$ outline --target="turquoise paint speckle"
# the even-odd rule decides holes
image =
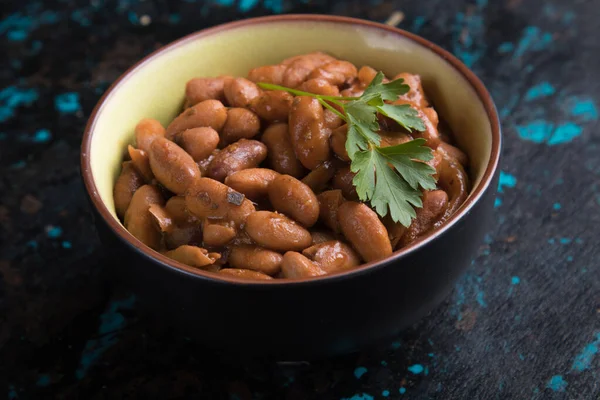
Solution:
[[[573,96],[567,99],[567,103],[569,107],[569,111],[572,116],[579,118],[583,121],[587,122],[590,121],[594,121],[598,119],[598,111],[595,103],[593,99],[586,97]]]
[[[14,31],[9,31],[7,34],[7,38],[11,41],[22,41],[26,39],[28,35],[27,31],[21,30],[12,30]]]
[[[570,24],[574,21],[575,17],[575,13],[571,11],[568,11],[563,14],[563,22],[566,24]]]
[[[516,177],[504,171],[501,171],[500,174],[498,186],[498,192],[500,193],[504,193],[504,187],[513,188],[516,186],[517,181]]]
[[[240,0],[238,7],[239,11],[244,12],[246,12],[250,10],[256,6],[259,2],[259,0]]]
[[[61,244],[64,249],[71,249],[72,247],[72,243],[69,241],[63,241]]]
[[[355,375],[356,379],[359,379],[368,371],[367,368],[363,367],[364,366],[360,366],[354,369],[354,377]]]
[[[511,279],[511,284],[514,285],[518,285],[520,282],[520,278],[517,276],[513,276]]]
[[[420,374],[424,371],[424,367],[420,364],[415,364],[409,367],[408,366],[408,371],[409,371],[414,374]]]
[[[43,143],[48,142],[51,138],[52,136],[49,130],[45,129],[40,129],[35,133],[33,137],[33,141],[37,143]]]
[[[389,390],[383,390],[382,392],[382,396],[384,397],[388,397],[390,394]]]
[[[572,241],[572,239],[570,238],[563,237],[559,239],[559,242],[562,244],[570,244]]]
[[[89,18],[84,12],[83,10],[77,9],[71,13],[71,19],[76,22],[81,26],[86,27],[91,25],[91,22]]]
[[[169,23],[173,24],[177,24],[181,22],[181,18],[182,19],[180,14],[174,13],[175,14],[170,14],[168,18]]]
[[[25,89],[12,86],[8,86],[0,91],[0,122],[3,122],[14,116],[16,108],[25,105],[30,105],[40,97],[35,89]]]
[[[75,372],[77,379],[82,379],[86,374],[89,369],[95,362],[106,350],[116,343],[118,331],[124,327],[125,323],[125,319],[119,310],[124,309],[131,309],[135,303],[135,297],[133,295],[125,299],[121,300],[112,301],[105,312],[100,317],[100,325],[98,331],[98,339],[92,339],[88,340],[81,355],[79,366]]]
[[[533,26],[529,26],[524,29],[523,34],[517,45],[515,52],[514,50],[513,58],[515,60],[520,58],[530,50],[537,51],[546,49],[552,42],[553,39],[551,33],[542,33],[538,27]]]
[[[568,256],[567,258],[567,262],[572,262],[574,258],[572,257],[574,256]]]
[[[551,136],[554,126],[553,124],[543,120],[535,120],[526,125],[517,125],[516,128],[518,134],[522,139],[535,142],[537,143],[541,143],[547,140]]]
[[[518,354],[520,360],[524,361],[525,360],[525,356],[521,353]]]
[[[557,211],[561,209],[562,207],[560,203],[558,202],[557,202],[553,204],[553,209]]]
[[[36,249],[38,248],[38,242],[35,240],[31,240],[27,242],[26,241],[26,246],[31,248],[35,250]]]
[[[434,353],[428,353],[428,356],[432,358],[436,356],[435,355]]]
[[[60,227],[51,226],[47,228],[46,233],[48,237],[53,238],[57,238],[61,236],[62,234],[62,228]]]
[[[394,350],[396,350],[400,348],[401,346],[401,342],[399,341],[394,341],[392,342],[390,347]]]
[[[276,14],[281,14],[284,10],[283,4],[283,0],[265,0],[263,4],[264,7],[269,10]]]
[[[546,387],[556,392],[561,392],[565,391],[565,390],[568,385],[568,384],[563,378],[561,375],[554,375],[548,382]]]
[[[579,136],[582,132],[582,127],[576,124],[571,122],[567,122],[558,126],[551,136],[548,141],[548,145],[554,145],[566,143]]]
[[[50,376],[46,374],[41,374],[38,378],[36,385],[40,387],[44,387],[48,386],[51,382]]]
[[[514,44],[510,42],[504,42],[499,45],[498,50],[499,53],[508,53],[514,50]]]
[[[136,25],[139,23],[139,19],[136,13],[132,11],[129,11],[128,14],[128,19],[131,24]]]
[[[596,355],[598,354],[600,346],[600,333],[596,333],[596,340],[586,345],[582,350],[575,358],[571,367],[571,371],[581,372],[586,370],[590,368],[593,361]]]
[[[502,204],[502,199],[497,197],[495,200],[494,205],[495,208],[497,208],[501,206]]]
[[[55,96],[55,107],[59,112],[64,113],[72,113],[77,112],[80,108],[79,98],[79,94],[75,92],[68,92]]]
[[[222,6],[232,6],[234,4],[235,0],[215,0],[215,4],[216,3]]]
[[[580,244],[584,243],[582,242],[584,241],[580,238],[576,238],[575,241],[575,243]]]
[[[487,307],[487,303],[485,301],[484,296],[484,292],[481,290],[480,289],[477,293],[476,298],[477,301],[480,306],[484,308]]]
[[[383,360],[379,363],[383,366],[386,367],[388,365],[387,361]]]
[[[14,385],[9,385],[8,398],[10,400],[14,400],[18,399],[18,396],[17,391]]]
[[[525,101],[530,101],[544,97],[550,96],[554,94],[557,90],[548,82],[544,81],[537,85],[532,87],[526,92],[525,97]]]
[[[406,392],[406,388],[402,387],[400,388],[399,389],[399,393],[401,394],[405,394]]]
[[[349,398],[343,398],[340,400],[371,400],[375,399],[370,395],[366,393],[362,393],[360,394],[356,394]]]
[[[554,243],[555,245],[555,239],[553,238],[549,239],[548,238],[548,243],[553,245]]]
[[[421,29],[424,24],[426,20],[424,16],[416,16],[413,21],[412,28],[411,30],[416,33],[417,32]]]

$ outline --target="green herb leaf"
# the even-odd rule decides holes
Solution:
[[[398,105],[384,104],[376,108],[382,114],[392,119],[398,123],[403,127],[410,132],[414,129],[418,131],[423,131],[427,128],[418,114],[418,111],[407,104]]]
[[[384,101],[379,102],[382,104],[386,100],[390,101],[397,100],[398,96],[402,95],[408,92],[410,88],[408,85],[404,84],[404,80],[400,79],[384,84],[383,83],[384,74],[382,72],[378,72],[370,84],[365,90],[363,94],[360,98],[362,101],[369,102],[379,99]]]
[[[400,174],[409,185],[414,189],[421,187],[427,190],[431,190],[436,188],[436,182],[432,175],[435,173],[435,169],[424,162],[433,159],[432,151],[427,147],[423,146],[425,139],[416,139],[409,142],[393,146],[376,149]],[[414,161],[419,159],[421,162]]]

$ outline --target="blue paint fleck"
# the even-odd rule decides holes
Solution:
[[[181,22],[181,15],[176,13],[172,14],[170,14],[168,18],[169,23],[173,24],[177,24]]]
[[[402,387],[399,388],[399,393],[401,394],[405,394],[406,392],[406,388]]]
[[[259,2],[259,0],[240,0],[238,7],[239,11],[244,12],[246,12],[250,10],[256,6]]]
[[[528,124],[523,126],[516,126],[517,132],[522,139],[538,143],[546,142],[550,146],[569,142],[577,136],[581,135],[582,131],[581,126],[571,122],[564,123],[554,128],[554,124],[548,122],[543,120],[535,120]]]
[[[10,400],[14,400],[18,399],[18,396],[17,391],[14,385],[9,385],[8,398]]]
[[[434,353],[428,353],[428,356],[432,358],[436,356],[435,355]]]
[[[476,299],[478,303],[481,307],[487,307],[487,303],[485,301],[484,297],[484,293],[482,290],[478,290],[476,297]]]
[[[514,44],[510,42],[504,42],[499,45],[498,50],[499,53],[508,53],[514,50]]]
[[[396,350],[400,348],[401,346],[401,342],[399,341],[393,341],[391,344],[391,348],[394,350]]]
[[[263,4],[264,7],[274,13],[278,14],[282,13],[284,9],[283,4],[283,0],[265,0]]]
[[[64,249],[71,249],[72,247],[72,243],[69,241],[63,241],[61,244]]]
[[[520,282],[520,278],[517,276],[512,276],[511,279],[511,284],[514,285],[518,285]]]
[[[68,92],[55,96],[55,107],[59,112],[64,113],[72,113],[76,112],[80,109],[79,98],[79,94],[75,92]]]
[[[8,86],[0,91],[0,122],[3,122],[14,116],[16,108],[23,105],[30,105],[40,97],[35,89],[25,89],[12,86]]]
[[[86,374],[89,369],[102,354],[109,348],[116,343],[118,331],[124,327],[126,322],[124,316],[118,311],[122,309],[132,309],[136,301],[135,296],[131,296],[122,300],[116,300],[111,302],[106,310],[100,317],[100,325],[98,331],[98,338],[88,340],[81,355],[80,364],[75,373],[78,380],[82,379]]]
[[[51,382],[50,376],[46,374],[41,374],[38,378],[36,385],[40,387],[44,387],[48,386]]]
[[[544,97],[552,96],[557,90],[548,82],[544,81],[535,86],[531,87],[525,94],[525,100],[530,101]]]
[[[571,11],[568,11],[563,14],[563,22],[566,24],[570,24],[574,21],[575,17],[575,13]]]
[[[517,181],[516,177],[504,171],[500,171],[499,181],[498,186],[498,192],[500,193],[504,193],[504,187],[513,188],[516,186]]]
[[[343,398],[340,400],[371,400],[375,399],[370,395],[366,393],[362,393],[360,394],[356,394],[349,398]]]
[[[416,32],[420,31],[420,30],[426,21],[425,17],[423,16],[416,16],[413,21],[412,28],[411,30],[416,33]]]
[[[580,238],[576,238],[575,241],[575,243],[580,244],[584,243],[582,242],[584,241]]]
[[[84,13],[84,11],[80,9],[75,9],[71,14],[70,18],[81,26],[86,27],[91,25],[91,21],[88,16]]]
[[[390,394],[389,390],[383,390],[382,392],[382,396],[384,397],[388,397]]]
[[[590,368],[593,361],[596,355],[598,354],[600,346],[600,333],[597,333],[595,340],[585,346],[582,350],[575,358],[572,365],[571,370],[572,371],[582,372]]]
[[[502,199],[497,197],[495,200],[494,205],[495,208],[497,208],[501,206],[502,204]]]
[[[519,359],[523,361],[525,360],[525,356],[521,353],[518,354]]]
[[[548,141],[548,145],[553,145],[565,143],[569,142],[577,136],[581,135],[582,131],[582,127],[572,122],[568,122],[558,126]]]
[[[467,14],[460,12],[455,15],[455,23],[453,27],[453,38],[452,43],[453,49],[453,53],[464,62],[467,67],[471,68],[482,58],[485,53],[487,47],[485,42],[483,13],[487,5],[487,0],[478,0],[473,12]]]
[[[128,14],[128,19],[131,24],[136,25],[139,23],[139,19],[137,15],[134,11],[129,11]]]
[[[567,258],[567,262],[572,262],[574,258],[572,258],[574,257],[569,255]]]
[[[33,137],[33,141],[37,143],[44,143],[48,142],[51,138],[52,136],[49,130],[45,129],[40,129],[35,133]]]
[[[562,244],[570,244],[572,241],[572,239],[570,238],[563,237],[559,239],[559,242]]]
[[[567,99],[567,103],[569,110],[571,116],[579,118],[583,121],[587,122],[594,121],[598,119],[598,111],[594,100],[588,97],[573,96]]]
[[[355,375],[356,379],[359,379],[368,371],[367,368],[363,367],[364,366],[360,366],[354,369],[354,377]]]
[[[46,228],[46,233],[48,237],[53,238],[57,238],[61,236],[62,234],[62,228],[60,227],[50,226]]]
[[[562,207],[560,203],[558,202],[557,202],[553,204],[553,209],[557,211],[561,209]]]
[[[555,243],[555,239],[553,238],[549,239],[548,238],[548,243],[554,245]]]
[[[26,246],[31,248],[35,250],[38,248],[38,242],[35,240],[31,240],[27,242],[26,241]]]
[[[423,372],[424,371],[424,367],[420,364],[415,364],[409,367],[408,366],[408,371],[409,371],[414,374],[419,374]]]
[[[563,392],[569,384],[563,379],[564,378],[560,375],[554,375],[548,382],[546,387],[556,392]]]
[[[215,3],[219,4],[217,5],[226,6],[224,7],[232,6],[234,4],[235,0],[215,0]]]
[[[12,30],[7,33],[7,38],[11,41],[22,41],[26,39],[28,35],[27,31],[21,30]]]
[[[529,26],[525,28],[522,36],[518,43],[513,55],[513,59],[517,59],[521,58],[524,54],[531,50],[536,51],[544,50],[551,44],[553,39],[551,34],[547,32],[542,34],[541,30],[537,27],[533,26]]]

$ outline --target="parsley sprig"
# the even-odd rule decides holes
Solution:
[[[259,87],[268,90],[277,90],[286,91],[294,95],[314,97],[326,108],[335,113],[348,124],[348,134],[345,146],[351,161],[351,171],[356,173],[353,182],[360,200],[369,201],[378,214],[384,218],[389,212],[394,221],[408,227],[415,216],[415,207],[422,207],[420,187],[426,190],[435,189],[436,183],[433,177],[435,169],[425,163],[433,158],[431,148],[424,146],[426,140],[419,138],[396,146],[380,147],[381,138],[378,133],[380,129],[377,117],[378,113],[388,117],[395,121],[409,132],[425,130],[425,126],[417,111],[407,104],[395,105],[385,102],[395,100],[410,89],[401,78],[387,83],[383,83],[384,73],[379,72],[360,97],[330,96],[315,94],[268,83],[258,83]],[[341,113],[334,105],[343,110]]]

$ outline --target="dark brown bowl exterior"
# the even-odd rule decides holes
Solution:
[[[228,277],[222,279],[170,260],[144,246],[124,229],[112,216],[98,194],[91,171],[89,159],[92,129],[97,112],[118,81],[109,89],[94,111],[87,126],[82,145],[82,175],[91,203],[99,236],[106,247],[115,253],[115,262],[110,266],[118,279],[127,283],[138,296],[141,304],[165,325],[178,329],[182,334],[212,349],[239,357],[256,356],[285,360],[306,360],[354,351],[381,340],[390,338],[428,313],[447,296],[457,278],[469,264],[491,224],[497,181],[501,140],[498,116],[490,95],[476,76],[451,54],[422,38],[392,27],[351,18],[314,15],[286,15],[240,21],[193,34],[173,44],[247,24],[265,23],[282,20],[324,21],[373,27],[406,37],[430,49],[449,62],[470,82],[486,109],[492,129],[491,157],[482,179],[466,202],[445,225],[429,236],[421,239],[383,261],[372,262],[353,271],[321,278],[264,282],[250,282]],[[160,54],[159,50],[139,63],[147,62]],[[118,80],[125,79],[130,70]]]

